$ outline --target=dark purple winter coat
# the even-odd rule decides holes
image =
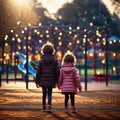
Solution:
[[[35,82],[41,86],[39,87],[50,87],[55,88],[56,84],[57,83],[58,83],[59,76],[60,70],[58,62],[53,55],[44,55],[40,58],[42,59],[39,61],[38,69],[37,70]]]

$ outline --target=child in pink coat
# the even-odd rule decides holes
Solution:
[[[78,89],[80,93],[82,89],[80,82],[80,77],[78,73],[78,71],[75,66],[76,62],[76,58],[75,57],[71,52],[67,52],[64,56],[62,62],[62,66],[60,72],[58,87],[61,91],[61,93],[65,95],[64,105],[65,107],[64,112],[68,112],[68,101],[70,96],[71,102],[71,108],[72,112],[76,112],[75,103],[75,94],[77,93],[77,89]]]

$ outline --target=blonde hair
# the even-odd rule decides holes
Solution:
[[[54,55],[55,51],[53,44],[51,42],[47,42],[47,43],[43,45],[41,49],[41,53],[42,55],[47,54],[49,54]]]
[[[76,65],[76,58],[74,54],[70,51],[68,50],[63,57],[62,61],[62,65],[65,63],[74,63],[72,64]]]

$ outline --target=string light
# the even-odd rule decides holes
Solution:
[[[40,23],[37,25],[42,26],[42,23]]]
[[[67,27],[67,30],[61,27],[53,27],[55,26],[49,27],[43,26],[43,28],[41,23],[38,23],[38,26],[41,26],[41,28],[39,27],[32,27],[31,24],[30,22],[28,25],[29,26],[31,26],[29,28],[33,28],[32,30],[30,29],[29,34],[29,36],[27,36],[29,41],[28,40],[29,46],[28,45],[29,51],[33,50],[33,46],[32,44],[32,48],[30,44],[34,42],[31,41],[34,40],[36,45],[37,43],[41,45],[42,45],[47,42],[45,41],[53,42],[54,40],[58,40],[58,42],[56,42],[56,46],[59,46],[55,48],[57,49],[57,51],[61,50],[63,46],[64,41],[66,40],[66,44],[67,48],[72,49],[73,46],[76,50],[78,49],[82,50],[83,53],[85,53],[85,51],[83,47],[87,41],[89,45],[92,46],[94,45],[94,42],[92,37],[89,37],[88,32],[87,34],[88,29],[83,29],[80,31],[78,30],[82,29],[78,26],[77,26],[76,30],[71,27]],[[24,27],[23,29],[21,26],[20,31],[18,34],[15,34],[15,37],[12,37],[12,41],[18,40],[16,41],[19,43],[21,43],[21,41],[24,46],[22,48],[19,46],[20,44],[17,46],[19,50],[21,49],[27,50],[26,49],[26,45],[25,47],[24,41],[21,40],[26,40],[26,38],[25,34],[28,27]],[[104,37],[102,33],[101,35],[99,30],[95,30],[93,35],[95,35],[95,43],[98,43],[99,41],[99,45],[98,46],[95,44],[97,47],[101,47],[101,42],[104,45],[106,45],[106,38],[101,38]],[[105,54],[101,52],[96,56],[103,58],[103,54]],[[94,56],[93,53],[89,53],[87,52],[88,55],[92,57]],[[109,44],[116,43],[115,39],[114,41],[109,41]],[[8,40],[9,36],[7,34],[4,39],[7,40]],[[5,46],[8,46],[8,44],[6,40]],[[12,30],[11,29],[11,33],[13,33],[16,31]],[[90,23],[90,26],[93,26],[93,23]],[[117,55],[113,53],[113,56],[115,56]],[[82,43],[83,41],[83,44],[81,45],[78,44]],[[20,36],[18,35],[22,33],[22,35]],[[35,54],[37,50],[35,48]],[[79,52],[80,54],[80,51],[76,51]],[[17,23],[18,25],[20,24],[18,23]],[[51,33],[52,30],[52,35]],[[65,37],[63,36],[66,35]],[[83,40],[82,42],[80,41]],[[78,54],[77,52],[76,54]],[[37,34],[34,34],[35,33]],[[51,38],[53,39],[50,39]],[[120,40],[119,41],[120,43]]]

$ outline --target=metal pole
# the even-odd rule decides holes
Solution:
[[[13,44],[11,41],[11,45],[10,56],[12,58],[13,47],[12,48]],[[13,70],[12,65],[12,59],[11,60],[11,64],[10,68],[12,68],[10,70],[12,71]]]
[[[93,37],[94,47],[94,75],[96,75],[96,44],[95,37]]]
[[[0,88],[2,85],[2,74],[4,74],[4,49],[5,43],[3,38],[2,41],[2,61],[1,65],[0,78]]]
[[[2,73],[4,73],[4,48],[5,44],[4,39],[1,41],[3,41],[2,45],[3,43],[2,48]]]
[[[0,87],[2,86],[1,82],[2,84],[1,72],[0,70]]]
[[[17,75],[17,60],[14,56],[14,64],[15,62],[14,67],[14,75],[16,81]],[[15,38],[15,40],[14,51],[16,54],[17,42],[17,38]]]
[[[8,83],[9,82],[8,78],[9,74],[9,60],[7,60],[6,69],[6,82]]]
[[[85,91],[87,91],[87,37],[84,39],[86,39],[85,44]],[[86,31],[83,32],[86,33]]]
[[[28,41],[29,31],[29,27],[27,27],[26,36],[26,89],[28,89]]]
[[[106,86],[108,86],[108,38],[107,35],[108,37],[107,33],[108,35],[108,30],[105,29],[106,41]]]

